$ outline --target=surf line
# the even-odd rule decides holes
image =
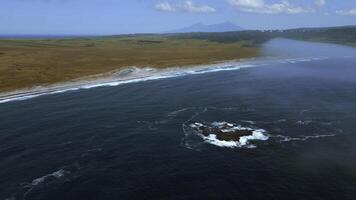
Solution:
[[[245,61],[231,61],[214,64],[188,67],[180,67],[169,69],[164,69],[160,70],[148,67],[144,68],[131,67],[135,69],[127,73],[127,68],[118,72],[119,76],[115,75],[115,73],[106,77],[96,79],[65,83],[57,85],[45,87],[39,87],[23,91],[17,91],[10,93],[0,94],[0,104],[15,101],[22,101],[46,95],[51,95],[73,91],[90,89],[100,87],[112,87],[126,84],[165,79],[184,76],[218,72],[239,70],[243,68],[247,68],[258,67],[268,65],[275,63],[288,63],[292,60],[295,62],[309,62],[321,59],[322,58],[297,58],[293,59],[287,58],[282,59],[270,58],[258,58]],[[125,73],[125,76],[120,76],[120,72]]]

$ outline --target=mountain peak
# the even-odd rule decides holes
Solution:
[[[206,25],[202,23],[197,23],[185,28],[169,31],[169,33],[179,33],[198,32],[223,32],[236,31],[240,31],[244,29],[236,25],[231,22],[227,21],[228,22],[222,22],[224,23]]]

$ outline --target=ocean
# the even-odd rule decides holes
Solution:
[[[0,106],[0,199],[54,200],[129,199],[260,199],[268,200],[281,199],[336,199],[356,199],[356,49],[336,45],[277,39],[266,43],[262,49],[264,57],[243,67],[229,66],[210,68],[192,73],[183,73],[121,84],[106,84],[38,96],[34,98],[22,98],[3,101]],[[259,130],[259,134],[242,141],[226,143],[197,135],[188,125],[195,122],[202,123],[226,122]]]

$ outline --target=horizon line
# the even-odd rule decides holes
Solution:
[[[26,34],[27,33],[23,34],[16,33],[12,34],[4,33],[5,34],[0,33],[0,39],[47,39],[45,38],[51,39],[62,38],[83,37],[104,37],[117,36],[138,35],[159,35],[176,34],[176,33],[156,32],[137,32],[135,33],[126,33],[98,34],[79,34],[65,33],[55,34],[57,33],[39,34],[34,33]],[[301,27],[282,29],[246,29],[239,31],[225,31],[228,32],[232,32],[253,31],[273,31],[288,30],[305,29],[332,28],[354,27],[356,27],[356,25],[342,25],[338,26],[317,26],[305,27]],[[185,34],[183,33],[178,33],[179,34]]]

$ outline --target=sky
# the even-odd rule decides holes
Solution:
[[[356,25],[356,0],[0,0],[0,34],[17,34],[21,35],[32,34],[48,34],[59,35],[63,34],[86,35],[98,35],[140,33],[154,33],[165,32],[185,27],[197,23],[212,24],[226,22],[231,22],[246,29],[284,29],[302,27],[315,27]]]

